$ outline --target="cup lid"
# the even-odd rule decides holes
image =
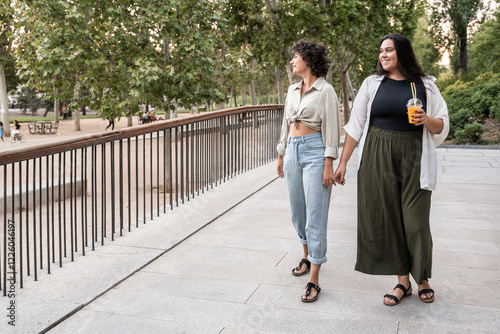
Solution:
[[[417,106],[422,107],[423,105],[422,101],[419,99],[417,98],[413,99],[413,98],[409,100],[408,101],[406,105],[409,106]]]

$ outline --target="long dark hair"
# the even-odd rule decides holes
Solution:
[[[421,78],[427,76],[418,61],[413,50],[411,43],[408,38],[401,34],[395,33],[386,35],[382,38],[378,46],[379,50],[382,42],[390,38],[393,42],[397,55],[397,64],[399,72],[403,77],[410,81],[414,81],[423,84]],[[377,74],[382,75],[386,75],[389,73],[384,70],[379,58],[377,65]]]

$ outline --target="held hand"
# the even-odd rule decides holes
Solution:
[[[325,188],[327,188],[331,185],[337,186],[336,185],[334,178],[333,169],[331,166],[325,166],[323,174],[323,184]]]
[[[339,165],[336,171],[335,170],[334,178],[337,183],[343,185],[345,184],[345,180],[346,166],[342,164],[339,164]]]
[[[416,121],[415,126],[424,125],[425,125],[433,118],[429,116],[428,116],[423,109],[418,109],[412,118]]]
[[[444,122],[443,120],[438,118],[434,118],[426,114],[424,110],[420,109],[421,110],[418,110],[414,116],[414,120],[416,121],[416,126],[420,125],[424,125],[430,133],[434,134],[438,134],[442,131],[444,126]]]
[[[284,178],[283,165],[283,157],[280,155],[278,155],[277,169],[277,173],[280,178]]]

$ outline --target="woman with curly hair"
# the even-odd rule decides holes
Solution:
[[[289,192],[292,221],[303,249],[303,257],[298,266],[292,270],[292,275],[301,276],[310,272],[308,282],[301,298],[302,302],[314,302],[318,297],[321,290],[319,286],[319,273],[321,265],[327,261],[327,221],[332,185],[335,185],[333,170],[333,160],[337,159],[340,136],[340,116],[337,96],[333,87],[325,81],[325,77],[329,68],[328,51],[324,46],[307,39],[302,39],[293,45],[292,50],[294,57],[290,63],[293,69],[293,73],[302,77],[301,81],[290,86],[285,103],[285,110],[280,139],[277,147],[278,155],[277,172],[279,177],[284,178]]]

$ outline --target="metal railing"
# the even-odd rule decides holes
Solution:
[[[97,245],[104,245],[106,240],[114,240],[116,235],[123,235],[196,196],[239,174],[275,159],[276,155],[275,147],[279,137],[283,113],[283,105],[245,107],[213,112],[195,116],[175,119],[104,133],[83,136],[79,138],[0,153],[0,221],[3,225],[0,231],[0,289],[5,297],[7,290],[7,280],[13,277],[22,289],[26,277],[32,277],[36,282],[40,269],[51,274],[51,266],[62,266],[67,261],[74,261],[76,255],[84,255],[88,249],[94,250]]]

